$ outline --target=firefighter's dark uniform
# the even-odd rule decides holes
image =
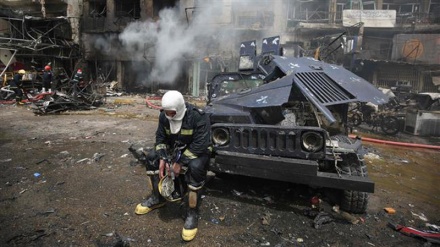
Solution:
[[[14,75],[13,80],[11,80],[9,84],[10,84],[10,89],[14,91],[16,96],[16,102],[19,103],[21,102],[23,93],[21,88],[22,84],[22,80],[23,74],[20,74],[18,73]]]
[[[44,89],[49,91],[51,89],[52,79],[53,76],[51,71],[44,71],[42,78],[43,78],[43,87]]]
[[[165,158],[167,147],[172,147],[177,143],[182,144],[186,144],[187,148],[185,149],[179,162],[190,169],[188,171],[189,175],[187,181],[188,185],[196,189],[202,186],[205,182],[207,166],[209,159],[211,142],[210,139],[210,126],[209,121],[203,111],[189,104],[186,104],[187,110],[186,114],[182,121],[182,126],[180,132],[177,134],[171,134],[168,120],[162,112],[159,117],[159,125],[156,134],[156,144],[155,149],[160,158]]]
[[[187,201],[188,205],[187,214],[182,237],[185,241],[185,231],[195,231],[190,233],[192,236],[190,240],[194,237],[197,230],[198,210],[200,197],[199,192],[205,182],[211,151],[210,122],[208,116],[201,110],[190,104],[186,103],[186,111],[180,131],[176,134],[171,134],[170,124],[163,110],[160,114],[158,127],[156,133],[156,140],[155,149],[148,153],[147,157],[148,161],[147,168],[147,173],[150,177],[152,184],[153,191],[151,196],[144,203],[138,204],[135,212],[138,214],[145,214],[156,208],[163,206],[165,201],[158,191],[159,175],[159,159],[165,159],[168,148],[173,148],[176,143],[183,144],[187,144],[178,163],[186,167],[185,180],[188,186],[189,191]]]
[[[82,71],[81,72],[77,71],[74,76],[72,80],[72,86],[73,90],[72,94],[76,97],[78,93],[80,90],[81,85],[84,78]]]

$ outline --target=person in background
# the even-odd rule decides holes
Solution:
[[[22,99],[23,94],[22,89],[22,79],[26,72],[25,70],[21,69],[20,69],[17,74],[14,75],[13,80],[10,81],[10,89],[14,91],[16,96],[16,103],[19,104],[25,104],[21,101]]]
[[[155,149],[148,153],[147,158],[147,174],[150,178],[152,187],[152,193],[146,201],[137,205],[135,213],[139,215],[147,214],[154,209],[159,208],[165,205],[166,200],[161,194],[159,189],[160,183],[165,176],[165,171],[171,172],[175,177],[184,176],[188,191],[185,195],[184,201],[186,206],[186,214],[181,236],[184,241],[191,241],[196,235],[198,228],[198,211],[200,204],[200,191],[205,183],[208,165],[212,148],[211,144],[210,127],[210,122],[207,114],[200,109],[191,104],[185,103],[183,96],[180,92],[172,90],[164,94],[162,98],[162,108],[159,118],[158,127],[156,131],[156,138]],[[171,161],[172,164],[167,164],[167,155],[173,147],[178,145],[182,146],[180,159]],[[184,174],[180,174],[182,170],[187,170]]]
[[[52,77],[53,77],[51,69],[52,68],[48,65],[47,64],[44,68],[43,77],[43,84],[42,93],[45,93],[46,91],[46,90],[50,93],[51,93]]]
[[[84,80],[84,76],[82,72],[82,69],[79,68],[75,74],[72,80],[73,94],[76,97],[79,90],[80,85],[83,81]]]

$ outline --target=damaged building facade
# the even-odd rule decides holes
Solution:
[[[343,65],[379,87],[390,88],[400,83],[410,86],[412,90],[419,92],[438,92],[440,73],[440,0],[377,0],[373,1],[347,0],[306,1],[298,0],[273,1],[265,0],[223,0],[219,1],[173,0],[5,0],[0,3],[0,42],[3,64],[15,70],[22,68],[29,70],[41,68],[50,62],[54,68],[63,68],[70,76],[78,68],[85,70],[86,78],[91,81],[104,82],[117,81],[119,88],[128,92],[145,92],[154,93],[159,89],[173,88],[195,96],[204,95],[207,81],[217,72],[236,70],[238,65],[238,46],[242,40],[261,40],[265,37],[279,35],[286,53],[296,56],[314,56],[322,60]],[[15,57],[10,62],[7,57]]]
[[[438,92],[440,69],[440,54],[439,50],[440,34],[440,0],[403,0],[349,1],[329,0],[324,4],[320,1],[299,1],[294,10],[289,13],[289,30],[297,34],[296,37],[302,37],[299,41],[307,47],[320,50],[320,58],[333,62],[339,63],[357,73],[378,87],[390,88],[403,83],[416,92]]]

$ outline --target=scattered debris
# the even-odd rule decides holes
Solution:
[[[436,232],[440,232],[440,226],[434,225],[435,224],[426,223],[425,226],[427,227],[432,231]]]
[[[81,163],[85,161],[89,161],[90,159],[89,158],[86,158],[79,160],[75,163]]]
[[[274,202],[270,196],[267,196],[263,198],[263,200],[270,204],[274,203]]]
[[[387,212],[389,214],[395,214],[396,212],[396,210],[395,209],[390,207],[386,207],[385,209],[384,207],[385,212]]]
[[[343,211],[341,211],[340,214],[344,219],[353,224],[358,224],[360,220],[351,214],[347,212]]]
[[[310,199],[311,207],[314,209],[319,209],[320,207],[320,205],[322,201],[318,196],[314,196]]]
[[[46,211],[37,213],[38,215],[42,215],[46,216],[50,214],[55,213],[55,209],[51,208],[47,210]]]
[[[66,159],[71,158],[71,156],[69,152],[67,151],[63,151],[61,152],[56,155],[58,159]]]
[[[317,216],[314,218],[313,225],[315,229],[319,229],[323,224],[326,224],[334,221],[334,219],[331,214],[324,212],[319,212]]]
[[[234,189],[233,191],[232,189],[232,193],[237,196],[241,196],[243,193],[244,192],[240,192]]]
[[[417,217],[421,220],[424,221],[428,221],[427,217],[422,213],[418,214],[415,213],[411,211],[412,215]]]
[[[40,164],[44,162],[46,162],[50,164],[51,162],[49,160],[45,159],[42,160],[35,163],[38,164]]]
[[[271,217],[272,214],[268,213],[270,212],[265,212],[263,216],[261,217],[261,221],[263,225],[270,225]]]
[[[369,159],[380,159],[382,158],[378,155],[373,153],[367,153],[369,154],[365,154],[364,157],[364,158]]]
[[[90,110],[95,108],[103,103],[103,96],[93,93],[87,94],[89,93],[81,92],[74,96],[69,96],[60,92],[52,94],[49,100],[33,102],[31,109],[37,115],[53,114],[69,110]]]
[[[402,225],[396,224],[394,224],[390,222],[389,224],[388,222],[388,226],[397,231],[408,236],[415,237],[423,238],[424,239],[431,243],[435,243],[440,244],[440,233],[433,233],[431,232],[418,230],[414,228],[410,227],[406,227]]]
[[[101,153],[100,153],[96,153],[94,154],[92,159],[96,162],[97,162],[104,156],[106,155]]]

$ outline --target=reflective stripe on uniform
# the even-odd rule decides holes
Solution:
[[[156,144],[155,150],[157,151],[163,149],[167,149],[167,145],[165,144],[158,144],[157,146]]]
[[[192,191],[196,191],[201,189],[202,187],[203,189],[203,186],[205,182],[206,181],[203,181],[200,186],[196,187],[191,185],[188,185],[188,188]]]
[[[193,135],[193,129],[181,129],[180,131],[180,135]],[[166,135],[170,135],[171,133],[170,129],[165,128],[165,133]]]
[[[183,135],[193,135],[193,129],[181,129],[180,134]]]
[[[146,173],[148,174],[146,175],[151,175],[149,176],[154,175],[155,175],[159,174],[159,170],[150,171],[148,169]]]
[[[186,149],[183,154],[184,155],[190,159],[194,159],[197,158],[197,155],[193,154],[190,150],[189,152],[189,149]]]

